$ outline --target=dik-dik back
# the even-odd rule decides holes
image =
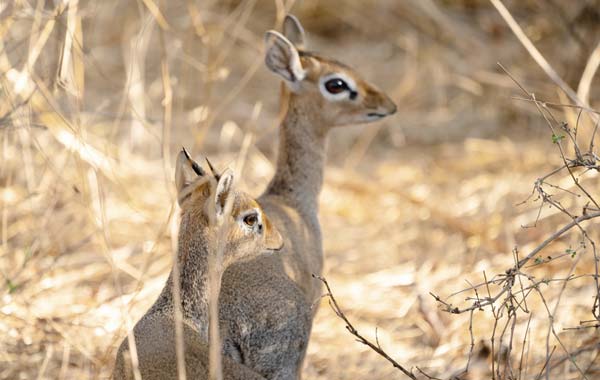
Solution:
[[[178,375],[174,319],[164,316],[155,316],[155,318],[145,319],[143,323],[136,325],[134,332],[137,350],[138,362],[137,366],[142,380],[180,380]],[[183,323],[183,345],[185,356],[184,366],[187,379],[209,379],[209,346],[192,326]],[[229,380],[265,380],[265,378],[249,368],[224,356],[222,366],[223,378]],[[127,340],[125,340],[120,347],[113,374],[113,380],[135,380],[134,372]]]
[[[327,134],[332,127],[378,120],[396,111],[396,106],[387,95],[365,80],[354,70],[338,61],[304,49],[305,43],[304,31],[295,16],[287,16],[284,23],[284,35],[274,31],[267,32],[266,39],[267,45],[265,61],[268,68],[285,82],[282,105],[286,112],[280,127],[279,150],[275,175],[264,193],[258,200],[283,235],[284,247],[279,255],[257,258],[242,265],[233,264],[224,275],[221,297],[221,318],[228,321],[229,330],[226,344],[237,353],[235,358],[270,379],[297,379],[301,377],[301,369],[315,311],[312,305],[321,294],[320,282],[312,278],[312,274],[321,275],[323,263],[321,232],[318,217],[318,197],[322,186]]]

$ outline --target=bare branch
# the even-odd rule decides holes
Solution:
[[[311,276],[321,281],[325,286],[327,290],[326,296],[328,296],[330,300],[329,304],[337,316],[345,322],[346,328],[351,334],[357,338],[357,341],[367,346],[391,363],[394,367],[398,369],[411,379],[418,380],[413,374],[392,358],[379,346],[378,342],[375,344],[371,342],[360,334],[348,319],[340,308],[326,279],[314,274]]]

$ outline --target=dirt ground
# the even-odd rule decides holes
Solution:
[[[533,258],[520,280],[536,286],[512,320],[502,306],[452,315],[433,295],[460,308],[470,307],[474,297],[490,296],[502,289],[502,282],[460,292],[503,274],[523,257],[573,218],[531,195],[537,179],[563,165],[559,144],[570,158],[574,153],[568,137],[551,131],[541,114],[497,63],[501,63],[537,99],[564,104],[571,101],[536,64],[490,2],[475,0],[334,0],[275,1],[265,0],[99,2],[95,1],[0,2],[1,158],[0,332],[0,379],[93,379],[110,377],[116,349],[128,330],[155,300],[171,267],[177,219],[173,181],[174,156],[182,145],[211,158],[218,168],[244,163],[237,186],[258,196],[275,170],[279,82],[263,65],[263,32],[279,26],[287,9],[299,16],[308,34],[309,48],[346,63],[390,94],[399,107],[396,115],[374,124],[337,128],[330,137],[320,211],[325,253],[325,275],[343,312],[359,331],[420,378],[427,378],[416,369],[446,380],[466,367],[472,341],[476,351],[495,345],[495,379],[600,379],[600,343],[592,310],[598,290],[593,241],[599,238],[598,221],[590,220],[560,237]],[[568,86],[577,90],[590,56],[600,53],[600,1],[529,0],[503,2],[527,35]],[[400,379],[407,378],[379,355],[355,340],[323,298],[316,317],[304,369],[305,379]],[[582,187],[593,197],[599,194],[598,170],[576,170],[578,184],[565,169],[554,175],[546,189],[572,215],[595,209]],[[579,128],[578,142],[600,144],[594,130],[596,113],[568,107],[553,107],[553,116]],[[472,378],[492,378],[492,359],[473,357]],[[600,88],[598,74],[589,86],[589,107],[600,110]]]

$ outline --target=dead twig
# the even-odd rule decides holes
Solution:
[[[326,279],[317,275],[313,274],[313,278],[320,280],[326,287],[327,291],[326,297],[329,297],[329,305],[338,317],[344,321],[346,325],[346,329],[354,336],[357,338],[357,341],[367,346],[381,356],[391,363],[394,367],[398,369],[411,379],[418,380],[415,376],[403,366],[392,358],[378,345],[371,342],[360,334],[348,319],[337,302]]]

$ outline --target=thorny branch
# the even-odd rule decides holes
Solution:
[[[515,264],[503,272],[488,279],[485,273],[483,282],[473,285],[468,288],[450,295],[450,297],[466,291],[473,291],[476,296],[465,299],[472,304],[462,308],[453,305],[449,300],[430,293],[441,306],[442,310],[454,314],[470,313],[472,325],[473,312],[489,307],[495,324],[490,338],[492,355],[492,379],[515,378],[515,372],[521,377],[525,352],[524,338],[517,369],[514,373],[511,363],[510,352],[514,343],[513,336],[519,311],[529,314],[525,336],[529,333],[532,312],[525,301],[532,293],[538,295],[545,307],[549,325],[546,341],[546,361],[536,378],[550,378],[550,372],[565,358],[551,360],[557,346],[550,347],[550,337],[553,337],[582,377],[586,378],[586,371],[574,360],[579,354],[591,351],[599,344],[594,341],[588,346],[569,352],[555,330],[554,321],[561,300],[561,296],[569,281],[586,276],[593,280],[595,288],[594,300],[591,310],[594,320],[582,321],[580,329],[600,326],[600,289],[596,243],[584,224],[600,216],[600,205],[592,191],[586,188],[586,174],[600,171],[600,158],[595,149],[594,141],[598,130],[597,111],[581,106],[565,105],[540,101],[530,92],[507,70],[500,64],[501,68],[527,97],[517,99],[533,102],[549,129],[553,143],[557,146],[562,164],[536,180],[531,195],[537,195],[533,201],[540,203],[537,217],[533,225],[523,228],[536,227],[544,206],[553,207],[571,220],[554,232],[521,259],[515,247],[514,254]],[[566,257],[578,256],[572,264],[568,275],[563,278],[538,279],[527,270]],[[539,255],[543,250],[574,228],[580,233],[581,239],[577,248],[568,248],[565,253],[543,258]],[[570,107],[577,110],[576,126],[572,127],[556,118],[550,108]],[[574,271],[588,247],[591,252],[594,265],[593,273],[575,275]],[[540,285],[561,281],[562,286],[558,295],[553,298],[554,306],[551,310]],[[585,144],[581,144],[580,124],[585,114],[593,121],[592,132]],[[573,184],[566,187],[549,182],[564,171]],[[564,201],[564,197],[571,197],[586,202],[580,210],[575,207],[576,202]],[[506,333],[508,336],[507,354],[495,356],[494,351],[502,351]],[[482,297],[477,290],[484,288],[486,296]],[[489,291],[492,286],[500,288],[494,292]],[[503,319],[504,326],[499,325]],[[470,361],[471,349],[467,366]],[[493,347],[497,342],[499,347]]]

